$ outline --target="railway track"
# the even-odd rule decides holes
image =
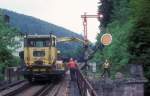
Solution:
[[[7,89],[1,92],[0,95],[1,96],[45,96],[47,93],[48,95],[49,89],[50,91],[52,87],[53,89],[54,84],[50,84],[40,85],[33,85],[27,82],[28,83],[24,83],[26,84],[20,86],[19,84],[16,88],[13,87],[9,89]]]
[[[2,91],[0,91],[0,96],[62,96],[64,95],[59,95],[60,93],[59,91],[65,88],[63,86],[65,85],[64,80],[58,83],[54,83],[38,84],[31,84],[28,82],[19,83],[19,84],[15,86],[11,86],[10,88],[5,89]]]
[[[44,86],[34,94],[31,96],[46,96],[51,89],[56,85],[53,84],[48,84]]]
[[[68,83],[69,85],[68,81],[64,80],[61,81],[63,82],[60,82],[54,86],[52,90],[50,90],[48,94],[45,96],[68,96]]]
[[[20,92],[26,88],[28,88],[30,85],[27,81],[26,82],[20,83],[14,86],[10,87],[6,88],[8,89],[3,90],[0,92],[0,96],[12,96],[18,93],[19,92]]]
[[[60,86],[56,85],[46,96],[57,96],[58,92],[59,92]]]
[[[5,86],[0,87],[0,92],[11,87],[13,87],[19,84],[26,82],[26,80],[20,80],[9,84],[3,85]]]

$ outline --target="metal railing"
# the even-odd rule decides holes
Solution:
[[[76,78],[78,86],[81,96],[98,96],[96,92],[93,88],[92,86],[84,76],[80,70],[81,69],[77,69],[76,73],[77,79]]]
[[[9,81],[7,82],[10,83],[14,81],[20,80],[21,76],[20,72],[20,68],[18,67],[9,67],[5,69],[5,74],[4,72],[5,77],[5,81]]]

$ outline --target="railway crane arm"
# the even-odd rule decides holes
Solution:
[[[57,38],[57,42],[79,42],[84,43],[85,41],[81,39],[73,37],[59,37],[61,38]]]
[[[87,42],[84,40],[78,38],[70,37],[59,37],[61,38],[57,38],[57,42],[80,42],[84,44],[87,44],[88,42],[87,40]],[[91,59],[91,57],[92,59],[95,53],[96,53],[98,49],[101,49],[101,51],[104,46],[100,43],[99,43],[95,45],[95,49],[91,51],[93,52],[92,53],[88,52],[89,47],[88,46],[85,50],[86,53],[86,50],[89,54],[89,56],[83,60],[86,61],[87,61]],[[86,66],[90,66],[88,64],[84,64],[81,69],[82,70],[83,68],[84,70]]]

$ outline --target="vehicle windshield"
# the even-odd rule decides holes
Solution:
[[[28,42],[29,45],[27,46],[34,47],[49,47],[50,45],[50,40],[48,39],[29,39]]]

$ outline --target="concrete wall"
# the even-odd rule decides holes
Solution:
[[[92,80],[91,82],[98,95],[99,96],[144,96],[144,83],[148,81],[144,78],[143,73],[142,65],[132,64],[131,64],[129,72],[130,72],[129,78],[124,78],[122,73],[118,72],[116,75],[116,79],[114,80],[111,79],[107,77],[99,79],[100,80],[94,80],[96,81]]]

